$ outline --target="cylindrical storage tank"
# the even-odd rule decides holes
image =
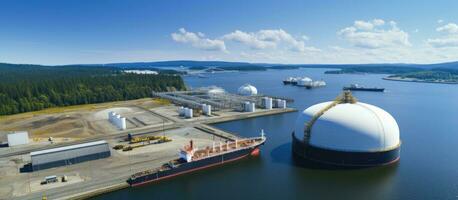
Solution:
[[[183,109],[183,117],[187,117],[189,110],[188,112],[189,108],[185,107]]]
[[[121,115],[117,114],[114,121],[115,121],[115,125],[119,128],[121,127]]]
[[[378,107],[369,104],[358,102],[347,103],[347,101],[337,101],[335,102],[326,102],[313,105],[302,112],[297,119],[295,128],[293,132],[293,142],[292,144],[294,155],[308,162],[326,167],[330,166],[335,167],[352,168],[369,167],[390,164],[398,161],[400,157],[400,149],[401,143],[399,129],[397,122],[389,113]]]
[[[114,122],[115,119],[114,119],[116,116],[117,115],[116,112],[111,112],[110,121],[111,123],[115,123]]]
[[[206,105],[206,113],[204,113],[208,116],[210,116],[212,114],[212,110],[211,105]]]
[[[281,104],[281,108],[285,109],[287,107],[286,100],[282,100]]]
[[[125,117],[121,117],[120,120],[120,129],[122,130],[126,130],[126,126],[127,128],[126,123],[126,118]]]
[[[204,114],[208,113],[207,112],[207,105],[206,104],[202,104],[201,107],[203,115]]]
[[[185,114],[185,109],[182,105],[178,110],[179,116],[184,116]]]
[[[250,112],[255,112],[256,108],[255,110],[255,103],[251,103],[249,104],[250,110],[249,108]]]
[[[193,116],[193,109],[189,108],[185,108],[185,117],[188,118],[192,118]]]
[[[249,108],[250,102],[244,102],[243,104],[243,108],[244,112],[249,112]]]
[[[188,113],[188,118],[192,118],[193,116],[193,109],[189,108],[188,111],[189,115]]]
[[[264,108],[267,109],[272,109],[272,98],[266,97],[263,98],[264,102]]]

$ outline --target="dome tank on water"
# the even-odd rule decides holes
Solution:
[[[356,101],[352,96],[350,92],[346,91],[341,97],[334,101],[320,103],[312,106],[304,110],[297,119],[293,134],[293,151],[296,156],[320,164],[347,167],[367,167],[387,164],[395,162],[399,159],[401,142],[398,124],[394,118],[387,112],[376,106]]]

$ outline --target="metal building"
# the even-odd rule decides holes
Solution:
[[[105,140],[99,141],[86,143],[56,148],[39,151],[31,152],[30,154],[32,162],[32,167],[33,171],[68,165],[74,164],[82,162],[104,158],[111,156],[110,148]]]
[[[29,139],[28,132],[24,131],[21,131],[17,132],[11,133],[7,135],[8,146],[15,146],[19,145],[28,144],[29,143]]]

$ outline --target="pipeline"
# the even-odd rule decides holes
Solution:
[[[304,141],[307,142],[309,141],[311,134],[311,130],[313,126],[314,123],[327,111],[335,106],[339,104],[349,103],[353,104],[357,102],[356,98],[352,96],[351,91],[347,90],[340,95],[330,104],[313,115],[311,120],[305,124],[304,135]]]

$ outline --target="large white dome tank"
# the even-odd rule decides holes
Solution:
[[[378,107],[364,103],[358,102],[353,104],[338,104],[327,111],[316,120],[313,125],[310,132],[310,144],[319,147],[337,150],[350,151],[377,151],[391,149],[399,145],[400,141],[399,130],[398,124],[390,114]],[[297,119],[294,131],[297,137],[303,139],[304,135],[305,124],[312,119],[313,116],[331,104],[333,102],[324,102],[310,107],[303,111]]]
[[[254,85],[247,84],[245,84],[241,86],[238,90],[238,94],[245,96],[252,96],[257,95],[258,91],[257,91],[256,87],[252,86]]]
[[[395,119],[386,111],[376,106],[360,102],[356,102],[349,92],[347,92],[351,102],[345,102],[346,100],[324,102],[312,106],[306,109],[298,116],[293,133],[293,150],[302,157],[327,164],[347,166],[371,166],[390,163],[397,161],[399,157],[401,141],[399,128]]]

